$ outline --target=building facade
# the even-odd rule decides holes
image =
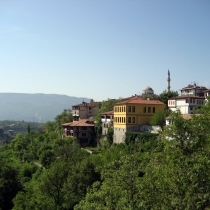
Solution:
[[[80,146],[85,147],[90,145],[95,141],[95,137],[94,122],[90,120],[86,120],[82,119],[84,120],[73,121],[75,122],[66,123],[62,125],[63,129],[63,133],[62,136],[63,138],[68,137],[75,137],[80,145]]]
[[[140,126],[143,125],[149,125],[150,123],[151,117],[158,111],[164,110],[165,108],[165,104],[157,100],[144,100],[139,96],[129,97],[128,99],[121,102],[115,104],[114,109],[114,143],[123,143],[125,138],[125,132],[130,131],[136,132],[140,132]]]
[[[99,107],[93,102],[90,103],[84,102],[83,103],[72,106],[72,114],[74,121],[78,121],[80,119],[87,119],[91,117],[93,117],[98,114],[99,110]]]
[[[204,92],[205,102],[208,102],[209,101],[210,93],[210,89],[208,89]]]
[[[113,126],[114,113],[113,109],[112,111],[105,112],[101,114],[102,130],[102,136],[105,136],[106,135],[108,131],[108,127]]]
[[[189,84],[188,86],[181,89],[181,95],[183,96],[187,96],[185,95],[189,96],[190,95],[195,96],[204,97],[204,94],[207,89],[206,87],[202,86],[195,85],[197,84],[195,83],[192,85]]]
[[[175,111],[180,110],[181,114],[194,114],[196,109],[196,108],[200,108],[205,102],[205,98],[203,97],[196,96],[190,95],[184,95],[180,96],[171,98],[168,99],[168,106],[171,111]]]

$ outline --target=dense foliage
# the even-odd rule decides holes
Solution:
[[[52,210],[56,209],[63,210],[69,210],[73,209],[80,210],[101,210],[114,209],[118,210],[153,209],[185,209],[189,210],[194,209],[210,209],[210,132],[209,128],[210,120],[210,107],[208,103],[202,110],[202,115],[193,116],[191,120],[184,120],[179,112],[175,113],[171,113],[172,125],[166,126],[160,134],[156,135],[148,133],[136,133],[126,132],[125,144],[112,144],[110,136],[113,131],[110,129],[109,143],[110,147],[102,147],[98,149],[98,153],[93,154],[89,154],[88,149],[81,149],[75,138],[59,138],[56,129],[51,129],[49,123],[49,128],[43,133],[31,131],[24,135],[17,135],[11,144],[4,146],[0,148],[0,162],[1,166],[0,171],[0,209],[5,210],[11,209],[16,210],[24,209],[27,210],[42,210],[40,209]]]

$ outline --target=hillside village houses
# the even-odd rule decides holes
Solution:
[[[168,107],[171,111],[175,111],[179,110],[181,113],[184,119],[188,120],[191,119],[191,115],[196,113],[196,108],[199,108],[207,102],[210,95],[210,89],[208,89],[205,87],[196,85],[196,83],[192,84],[194,85],[189,84],[188,86],[181,89],[181,95],[177,97],[169,98],[168,101]],[[172,122],[170,116],[166,118],[166,125],[170,125]]]
[[[183,114],[191,114],[195,113],[195,109],[198,108],[200,108],[205,102],[205,96],[207,96],[207,88],[206,88],[202,86],[198,86],[195,84],[193,85],[188,85],[188,86],[181,89],[181,95],[177,97],[170,98],[168,101],[168,106],[171,111],[175,111],[179,109],[182,115]]]
[[[93,102],[88,103],[86,102],[81,102],[83,103],[72,106],[72,110],[73,122],[62,124],[63,129],[63,133],[62,137],[72,137],[70,136],[76,137],[79,144],[84,147],[90,145],[95,138],[94,122],[93,117],[98,114],[99,110],[99,107]]]
[[[102,137],[106,136],[109,126],[113,126],[114,134],[113,139],[114,143],[123,143],[125,138],[125,134],[127,131],[138,132],[143,132],[147,131],[152,132],[155,127],[150,125],[151,117],[157,112],[165,109],[165,104],[157,100],[143,100],[140,95],[134,95],[134,96],[126,98],[119,102],[114,105],[114,109],[107,112],[101,113],[102,133]],[[69,137],[73,136],[77,138],[79,144],[84,147],[90,145],[95,139],[94,121],[93,118],[95,116],[99,113],[99,107],[93,102],[88,103],[86,102],[81,102],[83,103],[72,106],[72,110],[73,122],[63,124],[63,137]],[[194,113],[196,107],[200,107],[204,104],[206,99],[210,94],[210,89],[194,84],[188,86],[181,89],[181,95],[176,97],[170,98],[168,100],[168,108],[173,111],[180,110],[181,114],[190,120],[190,114]],[[154,93],[153,89],[149,86],[142,90],[142,94],[153,95]],[[168,85],[168,91],[170,91],[170,73],[168,70],[168,79],[167,77]],[[171,123],[170,117],[166,119],[166,125]]]

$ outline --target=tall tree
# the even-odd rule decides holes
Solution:
[[[156,112],[151,118],[151,122],[149,122],[153,125],[157,125],[161,126],[162,129],[165,124],[166,118],[168,115],[169,117],[170,111],[171,110],[165,110],[167,109]]]
[[[55,132],[57,133],[57,137],[59,137],[60,139],[62,132],[62,124],[69,122],[72,122],[73,120],[73,118],[70,110],[68,110],[64,109],[63,112],[55,117]]]

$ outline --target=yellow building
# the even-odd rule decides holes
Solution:
[[[151,118],[157,111],[164,110],[165,108],[165,104],[157,100],[144,100],[140,97],[138,96],[134,96],[115,104],[114,109],[114,143],[120,143],[124,142],[125,134],[125,132],[129,131],[138,132],[140,131],[140,125],[149,125],[150,123]]]

